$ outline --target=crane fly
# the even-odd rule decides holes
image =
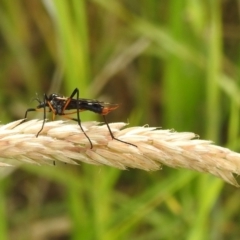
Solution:
[[[37,134],[36,137],[40,134],[44,127],[46,119],[46,108],[48,108],[48,112],[52,112],[52,120],[54,120],[56,115],[60,115],[72,120],[77,121],[80,128],[88,140],[92,150],[93,145],[90,139],[82,127],[81,122],[80,116],[80,112],[85,111],[91,111],[98,114],[102,115],[105,123],[107,127],[112,138],[123,143],[131,145],[136,147],[135,145],[121,140],[117,138],[115,138],[106,119],[106,115],[110,112],[118,108],[120,104],[113,104],[102,102],[95,100],[79,98],[79,90],[77,87],[68,98],[54,93],[47,96],[47,94],[44,94],[44,98],[42,102],[38,97],[33,100],[37,100],[39,104],[36,108],[30,108],[26,110],[25,115],[25,119],[27,118],[28,112],[35,111],[39,111],[43,109],[43,123],[41,128]],[[76,114],[78,118],[72,118],[67,115]],[[66,110],[73,110],[75,111],[65,113]]]

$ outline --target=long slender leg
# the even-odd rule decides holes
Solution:
[[[67,100],[63,108],[62,113],[64,113],[64,112],[71,101],[76,94],[78,93],[78,97],[79,95],[79,89],[77,88],[76,87],[70,96]]]
[[[106,124],[110,134],[112,138],[113,139],[114,139],[120,142],[131,145],[135,147],[137,147],[137,146],[131,143],[123,141],[117,138],[115,138],[112,132],[108,123],[106,119],[106,116],[104,115],[102,115],[104,120]]]
[[[77,87],[72,93],[66,102],[66,103],[63,109],[62,113],[64,116],[64,112],[68,105],[76,94],[77,96],[77,113],[76,111],[77,115],[77,121],[80,128],[86,137],[89,141],[91,147],[90,147],[92,150],[93,146],[93,145],[90,139],[87,135],[82,127],[81,122],[80,116],[79,101],[79,90]]]
[[[46,118],[46,103],[48,103],[48,98],[46,94],[44,92],[44,99],[43,110],[44,108],[43,115],[43,123],[41,128],[37,134],[36,136],[37,138],[43,129],[45,124]]]
[[[30,108],[26,110],[24,118],[26,119],[23,121],[26,121],[28,112],[32,111],[36,111],[36,109],[34,108]]]
[[[55,116],[54,114],[54,110],[46,94],[44,94],[44,101],[42,105],[42,107],[38,108],[30,108],[26,110],[24,118],[26,119],[22,122],[25,122],[27,118],[28,112],[33,111],[40,111],[40,108],[43,108],[43,113],[44,117],[42,126],[40,130],[37,134],[36,136],[37,138],[39,134],[40,134],[44,127],[44,125],[46,121],[46,106],[48,106],[50,110],[49,112],[51,111],[53,112],[53,116]],[[38,103],[41,103],[39,99],[36,99],[40,102]]]
[[[47,97],[45,93],[44,96],[44,108],[43,106],[44,110],[44,118],[42,126],[39,132],[37,133],[36,137],[38,137],[38,136],[43,129],[45,123],[46,115],[46,101]],[[37,111],[37,109],[35,108],[30,108],[26,110],[24,118],[26,119],[23,121],[26,121],[28,112],[33,111]]]
[[[80,127],[82,131],[86,137],[88,139],[91,146],[90,148],[92,149],[93,147],[93,145],[90,139],[87,135],[82,127],[81,122],[80,116],[79,101],[79,91],[77,88],[75,89],[77,96],[77,116],[78,124]]]

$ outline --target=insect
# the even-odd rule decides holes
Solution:
[[[76,88],[69,97],[64,97],[54,93],[48,96],[44,93],[44,98],[41,102],[39,98],[35,98],[40,104],[35,108],[30,108],[26,110],[25,115],[25,119],[27,118],[28,112],[35,111],[39,111],[43,109],[43,123],[41,128],[37,134],[36,137],[40,134],[44,127],[46,119],[46,108],[48,108],[48,112],[52,112],[52,119],[54,120],[56,115],[60,115],[75,121],[77,121],[80,128],[86,137],[89,141],[92,150],[93,145],[90,139],[82,127],[81,122],[80,116],[80,112],[88,110],[98,114],[102,115],[110,134],[111,138],[123,143],[131,145],[136,147],[136,145],[126,142],[114,137],[114,136],[106,119],[106,115],[110,112],[114,110],[119,107],[119,104],[112,104],[101,102],[95,100],[79,98],[79,90],[80,89]],[[67,116],[73,114],[76,112],[77,118],[71,118]],[[73,112],[69,112],[65,113],[66,110],[74,110]]]

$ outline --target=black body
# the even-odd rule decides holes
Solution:
[[[102,115],[112,138],[116,140],[136,147],[136,146],[132,144],[118,139],[114,137],[112,132],[109,126],[105,116],[111,111],[116,109],[120,105],[116,104],[112,104],[96,101],[98,100],[85,99],[79,98],[79,90],[76,88],[73,92],[69,98],[64,97],[56,94],[51,94],[48,96],[44,93],[44,99],[42,103],[38,98],[36,99],[40,104],[35,108],[28,108],[25,114],[26,119],[28,112],[33,111],[37,111],[43,109],[44,114],[44,118],[42,126],[40,130],[37,134],[36,137],[40,134],[43,129],[45,123],[46,117],[46,108],[48,108],[48,112],[53,112],[53,121],[56,115],[61,115],[67,117],[67,115],[75,113],[77,114],[77,119],[71,118],[72,120],[77,121],[82,131],[89,141],[91,148],[93,147],[92,142],[83,129],[81,125],[80,112],[88,110],[98,114]],[[76,110],[70,113],[65,113],[66,110]],[[76,94],[77,98],[73,98]]]

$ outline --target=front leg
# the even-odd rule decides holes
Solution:
[[[34,108],[30,108],[26,110],[24,118],[26,119],[23,121],[26,121],[28,112],[35,111],[37,110]]]
[[[46,94],[44,92],[44,100],[43,104],[40,104],[37,109],[43,108],[44,109],[43,113],[44,111],[43,116],[44,114],[43,119],[43,123],[41,128],[37,134],[36,137],[38,137],[40,133],[43,129],[45,123],[46,115],[46,100],[48,99]]]

